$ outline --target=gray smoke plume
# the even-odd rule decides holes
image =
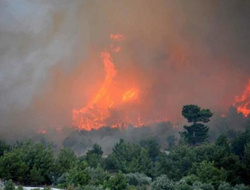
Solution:
[[[2,137],[15,139],[44,129],[70,126],[72,110],[82,108],[101,84],[104,77],[103,66],[100,59],[100,52],[110,45],[109,34],[122,33],[126,37],[121,44],[122,51],[113,57],[115,65],[120,75],[120,79],[125,84],[127,78],[135,78],[143,93],[140,99],[144,102],[130,109],[134,111],[143,110],[143,118],[157,118],[165,116],[177,125],[183,122],[180,114],[182,106],[191,103],[210,108],[217,113],[225,112],[234,103],[234,97],[243,91],[250,77],[250,35],[249,31],[250,27],[250,1],[225,0],[219,1],[214,0],[210,1],[160,0],[156,1],[146,0],[104,0],[56,0],[52,1],[33,0],[1,0],[0,5],[0,131]]]

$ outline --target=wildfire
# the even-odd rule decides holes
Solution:
[[[248,84],[246,88],[243,92],[241,96],[237,96],[235,97],[235,101],[234,105],[237,109],[237,112],[240,113],[242,113],[246,118],[250,113],[250,81],[249,79]]]
[[[129,90],[124,93],[122,97],[122,101],[125,102],[126,102],[136,99],[138,96],[138,90],[136,89],[132,89],[130,90]]]
[[[79,129],[83,129],[87,130],[96,129],[106,125],[106,120],[108,120],[111,115],[110,110],[127,103],[130,103],[138,98],[139,90],[136,88],[132,88],[129,90],[125,90],[121,88],[117,88],[114,82],[115,78],[118,73],[113,62],[111,52],[115,53],[119,52],[121,48],[119,46],[115,47],[112,43],[110,51],[105,51],[101,52],[101,58],[104,66],[105,74],[105,79],[102,86],[89,102],[86,106],[78,110],[74,108],[72,117],[73,121],[73,125]],[[138,122],[134,123],[129,119],[125,117],[124,121],[113,122],[110,127],[115,127],[120,124],[123,125],[128,121],[132,124],[137,124],[141,123],[139,119],[135,120]],[[115,35],[111,33],[110,38],[114,41],[122,41],[124,37],[120,34]]]
[[[106,124],[104,121],[109,115],[108,109],[112,107],[114,103],[114,101],[110,98],[109,91],[113,78],[117,73],[117,72],[111,59],[113,59],[112,58],[109,52],[102,52],[101,54],[101,58],[102,58],[106,74],[104,82],[101,88],[91,101],[87,104],[87,106],[79,110],[74,109],[73,112],[73,124],[77,126],[80,129],[90,130],[93,129],[97,129],[101,126]]]

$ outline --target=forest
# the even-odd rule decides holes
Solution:
[[[185,105],[182,110],[182,116],[187,119],[188,125],[183,125],[183,130],[179,132],[179,137],[171,136],[167,139],[169,145],[168,148],[162,148],[157,138],[148,138],[142,139],[136,142],[129,142],[123,139],[116,143],[109,154],[105,154],[101,145],[95,144],[82,155],[77,155],[75,151],[68,146],[62,147],[59,152],[55,150],[55,144],[45,141],[36,141],[29,139],[10,144],[4,141],[0,141],[0,178],[5,180],[5,190],[15,190],[14,183],[20,190],[25,186],[31,186],[49,188],[54,187],[71,190],[192,190],[196,189],[209,190],[250,190],[250,125],[247,126],[233,137],[229,137],[227,133],[219,135],[214,141],[209,140],[209,128],[206,124],[214,114],[208,109],[202,109],[196,105]]]

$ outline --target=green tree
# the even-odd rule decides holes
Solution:
[[[192,188],[185,180],[181,180],[177,182],[176,182],[175,186],[175,190],[192,190]]]
[[[35,186],[43,183],[41,182],[44,182],[44,176],[42,176],[41,171],[41,169],[37,169],[35,165],[30,171],[29,175],[28,176],[29,180],[29,184],[31,185],[35,185]]]
[[[50,145],[46,147],[40,143],[36,143],[30,140],[21,143],[18,147],[19,148],[20,148],[23,153],[23,160],[28,167],[30,172],[26,175],[28,176],[25,182],[26,183],[28,184],[29,182],[33,180],[33,179],[28,177],[32,177],[31,172],[33,168],[35,173],[39,172],[41,176],[40,180],[41,178],[40,184],[50,184],[51,182],[51,173],[53,172],[54,168],[54,164],[55,162],[52,148]]]
[[[101,146],[96,144],[94,144],[92,149],[87,151],[86,155],[86,159],[89,166],[92,167],[97,167],[98,163],[101,163],[102,161],[102,156],[103,152]]]
[[[246,184],[250,184],[250,180],[249,182],[250,176],[250,143],[248,143],[245,147],[243,161],[244,172],[243,179],[244,177],[244,181]]]
[[[91,168],[89,167],[85,169],[85,171],[88,175],[90,178],[89,183],[87,184],[95,186],[102,185],[103,185],[105,180],[109,180],[108,179],[110,176],[110,174],[101,167],[100,164],[96,167],[98,168]]]
[[[145,139],[147,140],[142,140],[140,143],[141,146],[147,150],[148,154],[152,161],[155,161],[157,156],[159,155],[160,151],[160,146],[158,142],[154,139]]]
[[[233,189],[234,190],[249,190],[250,188],[246,186],[243,184],[238,184],[234,186]]]
[[[107,170],[111,170],[118,171],[120,170],[125,173],[130,173],[141,172],[147,174],[151,173],[150,172],[151,166],[151,161],[148,155],[148,154],[147,150],[140,146],[135,144],[124,142],[122,139],[120,142],[116,144],[112,152],[105,161],[105,165]]]
[[[119,172],[119,173],[112,176],[106,181],[105,180],[104,187],[107,188],[108,188],[112,190],[122,190],[126,189],[127,185],[127,181],[125,175],[123,173]]]
[[[39,184],[50,184],[51,182],[50,178],[52,173],[54,169],[54,161],[55,163],[52,147],[51,145],[46,146],[41,144],[42,143],[35,143],[34,141],[30,140],[25,140],[27,141],[20,142],[16,144],[10,152],[18,152],[20,159],[24,163],[27,168],[23,178],[19,182],[23,183],[28,184],[32,183],[34,175],[39,174],[40,177]]]
[[[222,182],[226,180],[227,176],[226,172],[223,168],[219,169],[214,166],[214,163],[205,161],[202,161],[202,162],[198,164],[194,164],[193,169],[194,167],[195,173],[203,183],[210,183],[216,187],[217,189],[221,182]]]
[[[6,152],[0,159],[0,177],[4,179],[11,179],[15,181],[23,182],[25,176],[27,171],[28,171],[28,167],[23,160],[22,150],[16,149],[9,152]]]
[[[231,145],[232,149],[233,152],[241,158],[244,156],[244,150],[247,143],[250,143],[250,130],[248,129],[246,129],[246,131],[240,134],[237,138],[233,140]]]
[[[74,187],[87,185],[89,181],[90,177],[86,171],[85,172],[86,167],[86,164],[82,162],[78,162],[74,167],[69,170],[67,175],[66,176],[66,184],[69,185],[73,185]]]
[[[55,161],[55,172],[56,178],[61,176],[64,173],[70,170],[76,164],[77,158],[73,151],[67,148],[62,148]]]
[[[202,109],[196,105],[184,105],[182,111],[182,115],[189,121],[187,122],[194,123],[201,122],[206,123],[210,121],[210,117],[213,115],[209,109]]]
[[[219,136],[215,143],[217,146],[224,147],[228,152],[230,148],[229,149],[229,145],[228,138],[223,134]]]
[[[152,190],[174,190],[174,182],[171,180],[165,175],[161,175],[161,176],[156,178],[156,179],[152,184]]]
[[[198,190],[214,190],[215,189],[213,185],[209,183],[202,183],[198,181],[194,182],[194,183],[192,187],[194,187],[191,189]]]
[[[127,180],[129,185],[137,186],[150,185],[151,183],[152,178],[151,180],[151,178],[146,176],[145,174],[139,173],[130,173],[126,175]]]
[[[177,139],[175,135],[171,135],[167,137],[168,148],[171,149],[174,147]]]
[[[232,190],[232,188],[230,184],[226,182],[223,182],[219,185],[218,190]]]
[[[15,190],[15,185],[11,179],[6,181],[5,180],[4,186],[4,190]]]
[[[192,123],[192,125],[188,126],[184,126],[185,131],[184,132],[180,132],[181,137],[185,140],[184,141],[191,145],[196,145],[202,143],[206,141],[208,137],[208,134],[209,128],[203,124],[201,123],[206,123],[210,121],[210,117],[213,115],[209,109],[202,109],[196,105],[185,105],[182,110],[182,115],[187,119],[189,123]]]
[[[4,152],[10,150],[11,146],[9,145],[4,141],[0,140],[0,156],[3,156]]]

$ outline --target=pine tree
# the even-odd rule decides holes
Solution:
[[[213,115],[209,109],[202,109],[196,105],[185,105],[184,107],[183,105],[182,115],[187,119],[189,123],[192,123],[192,125],[188,126],[185,125],[184,127],[185,131],[184,132],[180,132],[181,137],[183,138],[185,142],[191,145],[197,145],[206,141],[208,137],[208,134],[209,128],[202,123],[206,123],[210,121],[210,117]]]

